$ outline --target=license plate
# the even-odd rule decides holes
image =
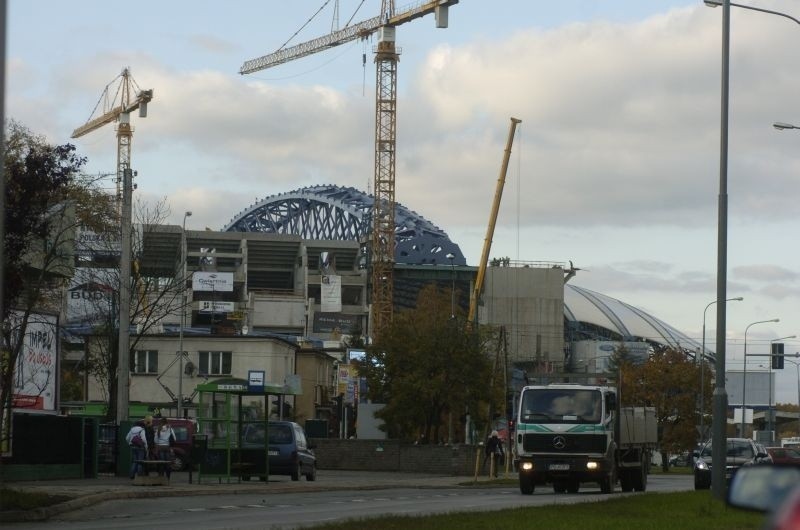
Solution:
[[[550,464],[548,468],[549,470],[554,471],[566,471],[570,469],[570,465],[568,464]]]
[[[269,450],[268,453],[269,456],[279,456],[279,454],[280,454],[278,450]]]

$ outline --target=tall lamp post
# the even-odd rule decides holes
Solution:
[[[455,318],[454,312],[455,300],[455,282],[454,261],[455,255],[449,252],[445,257],[450,261],[451,269],[451,319]]]
[[[785,357],[785,361],[789,362],[795,365],[797,374],[797,386],[798,400],[798,404],[799,410],[800,408],[800,362],[791,360]],[[800,410],[798,411],[798,433],[800,433]],[[795,358],[800,357],[800,352],[795,352]]]
[[[740,431],[740,437],[745,437],[745,416],[746,394],[747,357],[747,332],[751,326],[764,323],[776,323],[780,321],[778,318],[766,320],[757,321],[750,324],[746,327],[744,337],[744,364],[743,371],[742,394],[742,413]]]
[[[769,379],[768,408],[767,413],[768,411],[767,431],[773,431],[773,417],[772,394],[772,368],[774,360],[772,345],[776,342],[788,339],[792,339],[796,338],[796,335],[788,336],[770,340],[769,371]],[[774,438],[772,440],[774,443]]]
[[[706,321],[706,313],[710,306],[717,303],[717,299],[707,304],[704,310],[703,315],[702,340],[701,346],[700,365],[700,417],[700,430],[701,442],[705,442],[704,417],[704,389],[705,385],[704,376],[705,354]],[[743,297],[727,298],[726,301],[743,301]]]
[[[726,423],[728,398],[725,386],[726,320],[727,254],[727,186],[728,144],[729,76],[730,37],[730,6],[778,15],[800,24],[800,20],[779,12],[733,3],[728,0],[704,0],[706,5],[712,7],[722,6],[722,37],[720,161],[718,208],[718,222],[717,299],[720,303],[717,313],[717,350],[715,360],[715,368],[720,377],[715,378],[712,455],[714,461],[721,462],[726,459]],[[726,483],[723,466],[715,466],[712,470],[712,490],[715,497],[722,500],[726,497]]]
[[[177,403],[177,414],[179,418],[183,418],[184,414],[182,384],[184,372],[183,364],[184,352],[183,339],[186,316],[186,307],[187,303],[186,288],[186,278],[187,270],[186,263],[187,259],[186,224],[186,218],[192,215],[192,211],[186,211],[183,217],[181,237],[181,318],[179,333],[179,349],[178,353],[179,359],[179,371]]]
[[[774,124],[773,122],[773,127],[778,130],[787,130],[796,129],[800,130],[800,126],[796,126],[788,123],[782,122],[775,122]]]

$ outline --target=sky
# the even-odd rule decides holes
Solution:
[[[701,0],[501,0],[463,0],[450,8],[448,29],[437,29],[431,15],[397,27],[398,79],[396,200],[445,230],[473,266],[479,262],[511,116],[520,119],[490,255],[524,261],[571,262],[581,270],[571,282],[642,308],[701,342],[705,322],[707,348],[716,350],[716,287],[720,153],[722,9],[705,7]],[[313,18],[325,0],[279,1],[141,0],[120,10],[104,0],[8,0],[6,114],[56,144],[73,143],[88,160],[85,170],[95,175],[115,172],[116,136],[112,124],[72,141],[71,132],[90,118],[104,90],[127,66],[139,87],[155,91],[146,119],[134,115],[131,166],[137,171],[135,200],[151,204],[163,199],[171,210],[167,222],[179,225],[188,209],[187,229],[221,229],[237,214],[265,197],[316,184],[337,184],[371,192],[374,160],[375,69],[372,50],[377,41],[353,42],[248,76],[237,73],[244,61],[324,35],[336,27],[332,1]],[[734,7],[731,11],[730,101],[728,175],[727,296],[745,299],[727,303],[727,369],[741,369],[746,335],[749,370],[760,370],[771,340],[800,334],[800,220],[800,130],[777,131],[771,125],[778,121],[800,125],[800,25],[781,17]],[[340,0],[338,27],[378,15],[379,0]],[[800,368],[788,361],[776,380],[776,401],[796,403],[800,394]],[[752,0],[751,5],[800,17],[798,0]],[[800,339],[785,339],[786,353],[800,352]],[[778,323],[753,323],[778,318]]]

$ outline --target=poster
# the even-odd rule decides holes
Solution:
[[[23,315],[22,311],[11,311],[9,316],[10,336],[17,340],[20,333],[24,333],[22,337],[23,345],[17,361],[12,392],[12,408],[20,410],[57,411],[57,385],[59,361],[58,356],[58,316],[31,312],[26,328],[21,329]]]

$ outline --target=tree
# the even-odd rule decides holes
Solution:
[[[662,456],[693,448],[697,438],[696,426],[699,422],[697,403],[700,371],[693,359],[688,358],[684,352],[673,349],[657,349],[644,364],[623,366],[621,386],[622,406],[655,406],[662,451]],[[663,458],[666,467],[668,458]]]
[[[138,202],[134,210],[132,245],[132,265],[130,318],[137,330],[131,337],[129,349],[131,365],[135,362],[137,347],[142,337],[159,330],[164,318],[182,310],[183,301],[181,294],[186,282],[182,265],[180,247],[166,258],[167,263],[158,263],[144,257],[144,246],[150,234],[154,233],[169,215],[169,208],[164,199],[151,206]],[[89,342],[88,369],[89,374],[100,388],[104,399],[109,404],[106,416],[109,421],[115,421],[117,393],[117,379],[119,355],[118,346],[118,322],[120,291],[119,247],[120,235],[118,225],[102,237],[95,238],[92,247],[83,249],[95,266],[80,270],[82,283],[99,286],[104,295],[85,299],[83,313],[91,315],[92,333],[86,338]],[[113,256],[109,263],[97,263],[98,257]]]
[[[378,414],[385,422],[392,437],[438,442],[442,441],[443,425],[449,415],[460,417],[465,410],[480,412],[479,404],[496,401],[497,406],[503,402],[502,377],[494,378],[498,388],[491,388],[493,356],[486,355],[484,348],[486,340],[477,333],[467,331],[464,318],[450,318],[451,294],[430,285],[420,291],[416,307],[396,314],[392,323],[375,343],[367,347],[365,361],[358,363],[358,371],[367,378],[368,396],[374,403],[386,403]]]
[[[2,336],[2,358],[0,362],[0,425],[4,436],[8,436],[14,391],[30,383],[31,367],[22,370],[23,363],[36,364],[42,359],[26,359],[21,356],[31,327],[43,325],[42,313],[59,313],[61,289],[73,272],[73,251],[77,227],[81,224],[100,224],[106,218],[100,205],[104,203],[102,191],[95,180],[80,173],[85,160],[76,154],[74,146],[68,144],[53,146],[18,123],[11,121],[6,127],[4,163],[6,179],[2,317],[4,325]]]

